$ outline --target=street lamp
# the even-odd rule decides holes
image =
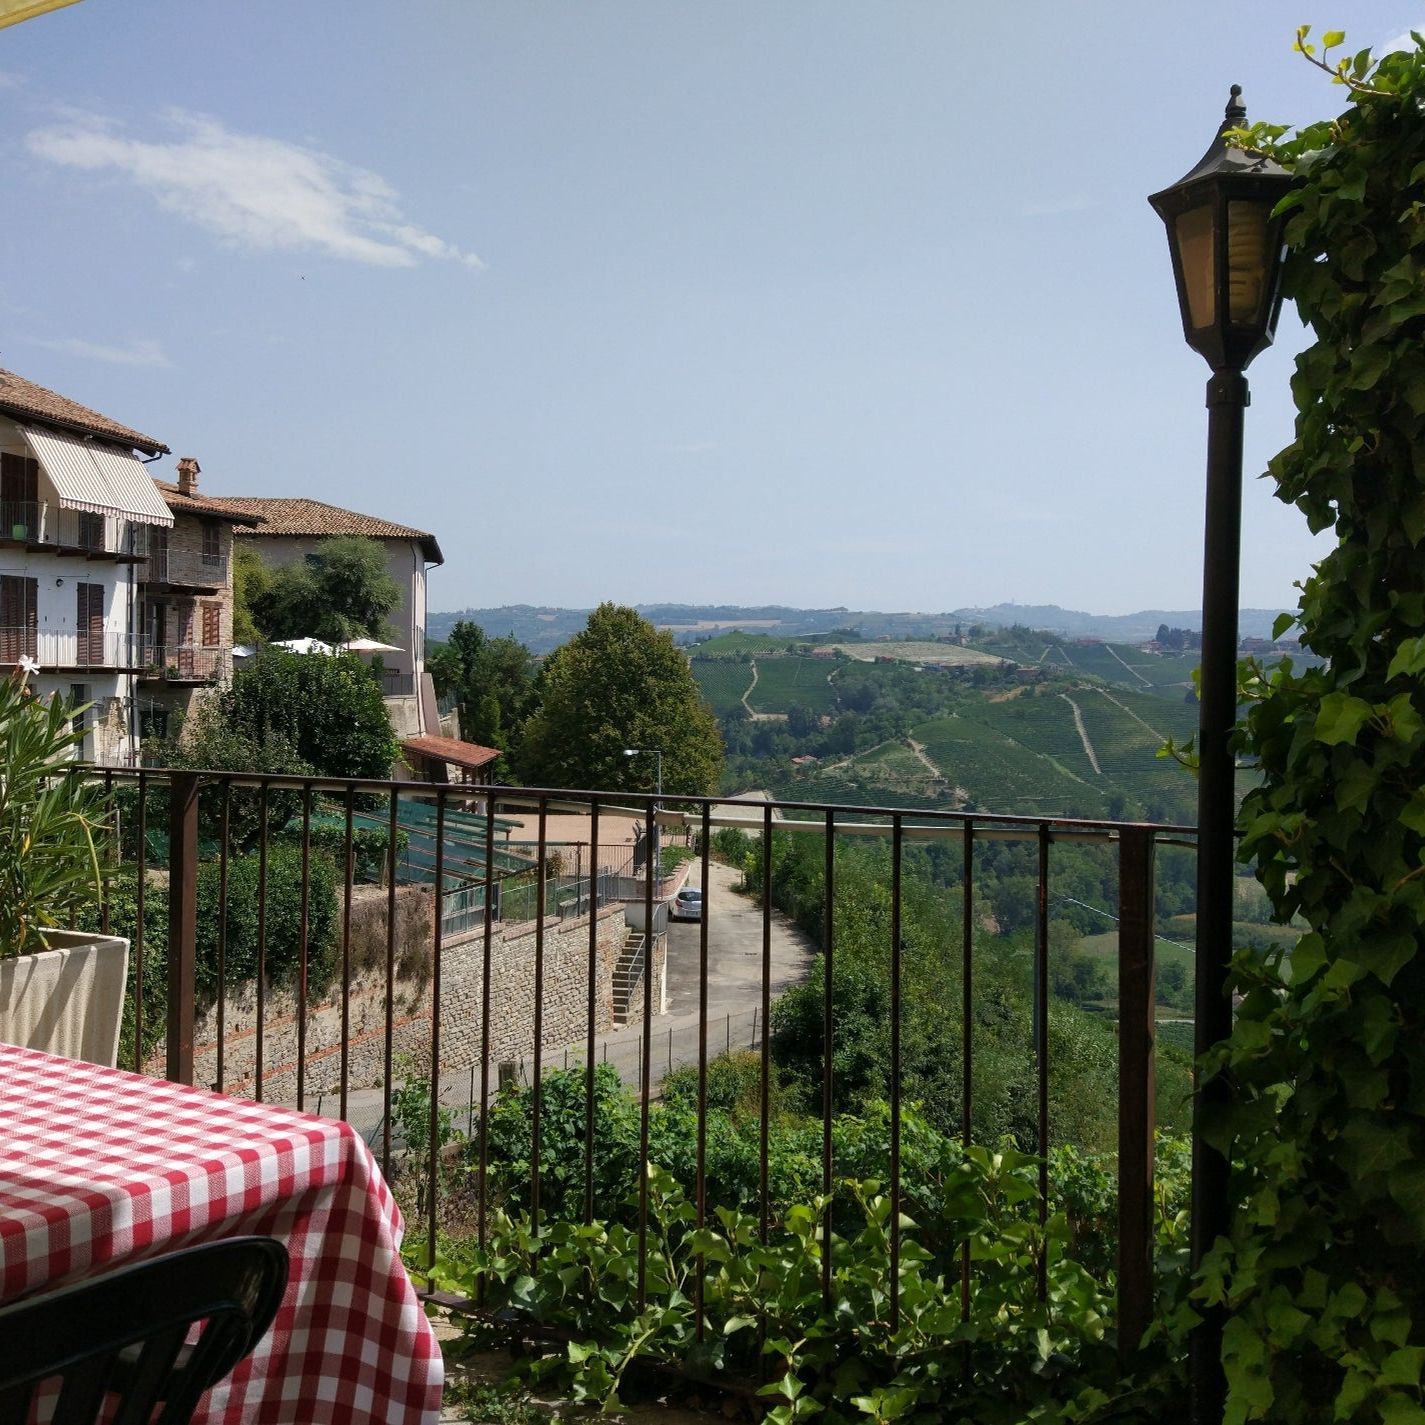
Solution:
[[[1232,1011],[1227,989],[1232,943],[1235,846],[1234,758],[1228,743],[1238,714],[1236,697],[1243,415],[1250,398],[1244,369],[1272,340],[1280,307],[1281,221],[1272,211],[1291,186],[1291,175],[1270,159],[1227,145],[1226,130],[1246,124],[1240,86],[1233,85],[1219,134],[1200,162],[1177,183],[1149,198],[1166,225],[1185,338],[1212,368],[1206,394],[1209,413],[1200,682],[1195,1051],[1200,1056],[1231,1033]],[[1227,1098],[1227,1083],[1219,1076],[1196,1092],[1194,1110],[1191,1246],[1193,1266],[1229,1226],[1228,1160],[1204,1142],[1203,1116]],[[1220,1367],[1221,1312],[1209,1314],[1190,1339],[1191,1419],[1198,1425],[1220,1420],[1226,1390]]]
[[[656,759],[656,798],[653,815],[650,819],[649,838],[650,857],[649,864],[649,878],[651,884],[658,861],[658,835],[657,812],[660,808],[662,791],[662,774],[663,754],[661,749],[625,748],[623,754],[627,759],[642,755],[653,755]]]

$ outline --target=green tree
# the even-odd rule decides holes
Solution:
[[[273,728],[261,737],[229,715],[225,698],[217,697],[200,702],[172,735],[153,747],[145,746],[145,761],[151,766],[182,769],[298,775],[311,775],[315,770],[298,752],[285,731]],[[228,837],[237,849],[256,846],[264,823],[263,800],[257,790],[233,787],[227,799]],[[270,834],[280,830],[300,808],[299,792],[273,789],[267,793],[265,824]],[[200,834],[206,840],[220,840],[223,811],[221,799],[205,790],[199,800]],[[167,809],[162,787],[151,793],[147,813],[149,826],[166,824]],[[267,653],[258,658],[265,665]]]
[[[1310,928],[1292,951],[1239,954],[1232,987],[1240,996],[1232,1037],[1207,1060],[1207,1072],[1227,1075],[1232,1097],[1208,1134],[1234,1165],[1232,1230],[1203,1261],[1199,1296],[1223,1309],[1228,1421],[1354,1422],[1419,1420],[1425,1317],[1425,1279],[1411,1267],[1425,1253],[1425,1057],[1419,1020],[1425,991],[1425,475],[1425,259],[1417,188],[1425,168],[1425,55],[1418,46],[1372,63],[1369,51],[1331,64],[1340,33],[1323,35],[1320,56],[1303,30],[1297,44],[1350,90],[1354,102],[1336,119],[1276,145],[1282,131],[1259,125],[1246,142],[1273,147],[1298,177],[1285,200],[1285,287],[1315,339],[1295,363],[1296,439],[1269,464],[1279,495],[1337,538],[1301,589],[1301,641],[1324,660],[1316,667],[1247,668],[1246,694],[1254,701],[1238,747],[1257,758],[1263,778],[1241,807],[1242,858],[1252,860],[1282,922],[1299,915]]]
[[[272,636],[269,629],[259,621],[257,611],[265,608],[273,576],[271,570],[250,543],[235,539],[233,551],[233,639],[236,644],[253,644]]]
[[[381,689],[370,669],[352,656],[301,655],[278,649],[266,649],[247,667],[236,672],[229,688],[219,695],[221,725],[226,735],[238,737],[241,745],[282,745],[291,750],[319,776],[381,778],[388,776],[399,749],[386,714]]]
[[[379,541],[361,536],[338,536],[325,539],[299,563],[288,565],[271,574],[269,584],[252,605],[255,618],[272,639],[314,637],[336,644],[361,635],[379,639],[390,633],[385,619],[400,603],[402,590],[387,570],[385,550]]]
[[[517,757],[520,774],[529,784],[607,790],[651,791],[655,788],[656,758],[624,756],[624,750],[635,747],[661,750],[665,794],[709,795],[716,789],[723,749],[715,717],[703,702],[688,663],[668,632],[656,630],[632,609],[607,602],[590,614],[585,630],[549,656],[539,681],[540,704],[528,719]]]
[[[468,740],[504,750],[517,742],[534,695],[534,661],[528,648],[511,636],[490,638],[478,624],[462,620],[456,622],[447,641],[433,650],[427,660],[439,691],[454,692],[460,702],[462,735]]]

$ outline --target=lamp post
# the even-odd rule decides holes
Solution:
[[[654,808],[654,815],[650,818],[649,837],[649,879],[651,885],[658,863],[659,843],[657,817],[657,811],[661,809],[663,753],[661,749],[625,748],[623,754],[627,759],[641,755],[653,755],[656,759],[656,798]]]
[[[1250,397],[1244,368],[1272,341],[1280,305],[1281,220],[1272,211],[1291,185],[1291,176],[1271,160],[1228,145],[1225,131],[1246,124],[1240,86],[1233,85],[1219,134],[1200,162],[1178,182],[1149,199],[1166,225],[1185,338],[1208,361],[1212,374],[1207,384],[1208,438],[1200,687],[1195,1042],[1198,1057],[1232,1032],[1232,1010],[1227,985],[1232,946],[1235,845],[1234,757],[1229,744],[1237,716],[1236,673],[1238,618],[1243,414]],[[1197,1088],[1194,1102],[1191,1249],[1193,1267],[1229,1225],[1228,1160],[1203,1140],[1203,1120],[1230,1092],[1220,1076]],[[1221,1420],[1226,1390],[1220,1362],[1222,1313],[1209,1313],[1190,1339],[1190,1408],[1194,1425]]]

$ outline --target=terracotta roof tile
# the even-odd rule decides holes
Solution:
[[[317,536],[359,535],[379,539],[408,539],[420,541],[429,563],[444,563],[436,538],[427,532],[318,501],[304,498],[219,497],[224,505],[260,516],[265,523],[251,532],[254,536]]]
[[[93,435],[131,449],[139,449],[151,454],[168,453],[169,448],[153,437],[127,427],[81,404],[38,385],[8,370],[0,369],[0,412],[78,433]]]
[[[473,770],[486,766],[501,755],[499,750],[444,736],[424,735],[403,740],[401,744],[403,749],[425,759],[441,761]]]
[[[185,493],[175,484],[155,479],[154,482],[165,502],[174,513],[189,513],[214,517],[245,526],[256,526],[262,523],[262,517],[250,511],[237,508],[234,504]]]

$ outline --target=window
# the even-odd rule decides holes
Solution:
[[[158,526],[150,528],[149,563],[148,578],[150,582],[165,584],[168,580],[169,528]]]
[[[4,575],[0,577],[0,663],[14,664],[20,656],[37,657],[37,578]]]
[[[76,586],[77,598],[76,623],[77,636],[76,665],[82,667],[105,666],[104,614],[105,590],[103,585],[79,582]]]
[[[93,709],[87,706],[90,702],[89,686],[85,684],[70,684],[69,705],[78,710],[71,720],[71,729],[83,738],[91,725]],[[85,748],[82,741],[77,749],[78,755],[81,759],[85,756]]]
[[[0,455],[0,536],[16,539],[36,539],[39,533],[38,464],[36,460],[7,452]]]
[[[222,562],[220,526],[214,522],[204,522],[202,529],[202,561],[205,567],[219,567]]]
[[[165,739],[168,735],[169,717],[169,709],[155,706],[153,707],[140,709],[139,716],[140,739],[144,741]]]
[[[76,541],[78,546],[88,551],[103,551],[106,547],[106,521],[103,515],[89,511],[77,511],[76,516]]]

